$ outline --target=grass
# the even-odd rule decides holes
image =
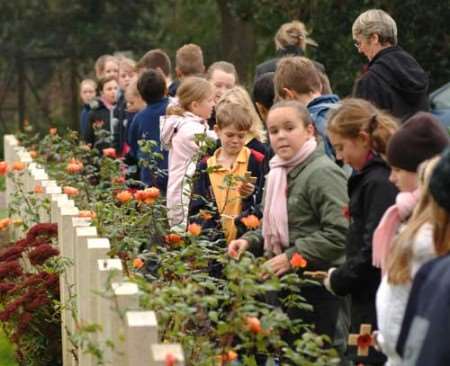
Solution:
[[[13,350],[9,341],[4,334],[2,330],[0,330],[0,360],[1,366],[17,366],[17,363],[14,358],[13,354],[14,354]]]

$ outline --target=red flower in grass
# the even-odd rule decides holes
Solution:
[[[2,176],[6,175],[8,168],[8,164],[4,161],[0,161],[0,176]]]
[[[23,247],[15,245],[15,246],[10,247],[0,251],[0,261],[11,261],[20,258],[22,253],[24,249]]]
[[[45,223],[35,224],[27,233],[26,239],[29,243],[39,237],[43,237],[47,238],[56,237],[57,233],[57,224]]]
[[[22,269],[18,261],[14,260],[15,261],[11,261],[0,264],[0,279],[9,278],[19,276],[22,274]]]
[[[42,265],[47,260],[50,258],[59,254],[59,250],[53,247],[52,245],[48,244],[42,244],[34,249],[28,254],[31,264],[36,265]]]
[[[292,257],[291,256],[290,264],[292,268],[305,268],[307,265],[307,261],[303,256],[298,253],[294,253]]]
[[[107,157],[112,158],[116,158],[117,154],[116,156],[116,150],[113,148],[106,148],[102,150],[104,156]]]
[[[9,283],[1,282],[0,285],[0,296],[5,294],[9,292],[10,291],[15,288],[15,285],[13,283]]]
[[[165,358],[165,366],[175,366],[176,364],[176,358],[173,354],[169,353],[168,353]]]
[[[373,341],[372,336],[369,334],[361,334],[363,335],[359,335],[357,339],[357,346],[360,348],[367,348],[371,346]]]

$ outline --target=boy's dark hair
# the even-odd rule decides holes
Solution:
[[[136,69],[139,73],[139,70],[157,69],[159,68],[166,77],[170,77],[171,71],[171,62],[169,57],[166,52],[161,49],[153,49],[149,51],[140,59],[136,65]]]
[[[263,105],[268,111],[274,103],[275,94],[274,87],[274,81],[273,81],[275,73],[273,72],[267,72],[258,77],[254,83],[253,90],[253,98],[254,102]]]
[[[137,88],[142,98],[147,104],[151,104],[157,102],[165,96],[166,92],[166,84],[165,79],[161,71],[152,69],[146,71],[140,76],[137,84]]]

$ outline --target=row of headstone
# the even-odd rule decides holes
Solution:
[[[20,179],[26,192],[32,192],[37,185],[43,188],[43,192],[38,194],[39,199],[50,201],[50,210],[40,210],[40,222],[52,222],[58,224],[58,243],[60,254],[69,264],[60,278],[63,366],[91,366],[99,363],[95,352],[87,352],[97,347],[100,351],[105,365],[118,366],[144,366],[183,365],[184,359],[181,346],[177,344],[158,344],[157,320],[154,312],[139,309],[139,290],[137,285],[127,280],[123,274],[121,260],[108,258],[110,243],[107,238],[98,237],[96,228],[89,218],[79,218],[79,210],[73,202],[62,190],[55,181],[49,178],[44,168],[35,163],[28,152],[20,146],[14,135],[4,135],[5,161],[10,165],[19,160],[27,165],[24,171],[16,175],[14,179]],[[15,184],[7,177],[6,182],[7,204],[15,192]],[[95,325],[99,325],[96,332],[87,331]]]

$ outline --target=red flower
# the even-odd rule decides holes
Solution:
[[[15,285],[12,283],[7,283],[1,282],[0,285],[0,296],[5,294],[9,292],[10,291],[15,288]]]
[[[246,320],[246,325],[248,330],[252,333],[256,334],[261,333],[262,329],[261,324],[259,319],[255,317],[247,317]]]
[[[301,255],[298,253],[294,253],[292,257],[291,256],[290,264],[292,268],[304,268],[307,266],[307,262],[305,258]]]
[[[3,249],[5,250],[0,251],[0,261],[9,261],[14,260],[20,258],[23,251],[23,247],[19,246],[13,246],[11,247]]]
[[[247,229],[257,229],[260,225],[260,221],[254,214],[241,218],[241,222],[244,224]]]
[[[351,216],[349,207],[348,206],[344,206],[342,209],[342,213],[344,217],[348,220],[350,220]]]
[[[59,250],[55,248],[49,244],[42,244],[33,250],[28,254],[31,264],[36,265],[41,265],[48,259],[59,254]]]
[[[11,261],[0,264],[0,279],[9,278],[17,276],[20,276],[22,273],[22,269],[18,261],[14,260],[15,261]]]
[[[359,335],[357,339],[357,346],[360,348],[367,348],[371,346],[373,342],[372,336],[369,334],[361,334],[363,335]]]
[[[175,366],[176,364],[176,358],[173,354],[169,353],[168,353],[165,358],[165,366]]]
[[[19,335],[20,336],[27,328],[32,319],[32,314],[28,312],[25,312],[20,315],[18,324],[17,329],[17,335]]]
[[[27,243],[28,244],[37,239],[38,238],[44,238],[48,240],[49,238],[58,236],[57,235],[57,224],[45,223],[41,223],[33,226],[28,232],[26,237]]]
[[[0,176],[4,176],[7,172],[8,168],[8,164],[4,161],[1,161],[0,164]]]
[[[102,150],[103,154],[105,157],[116,158],[116,150],[113,148],[106,148]]]

